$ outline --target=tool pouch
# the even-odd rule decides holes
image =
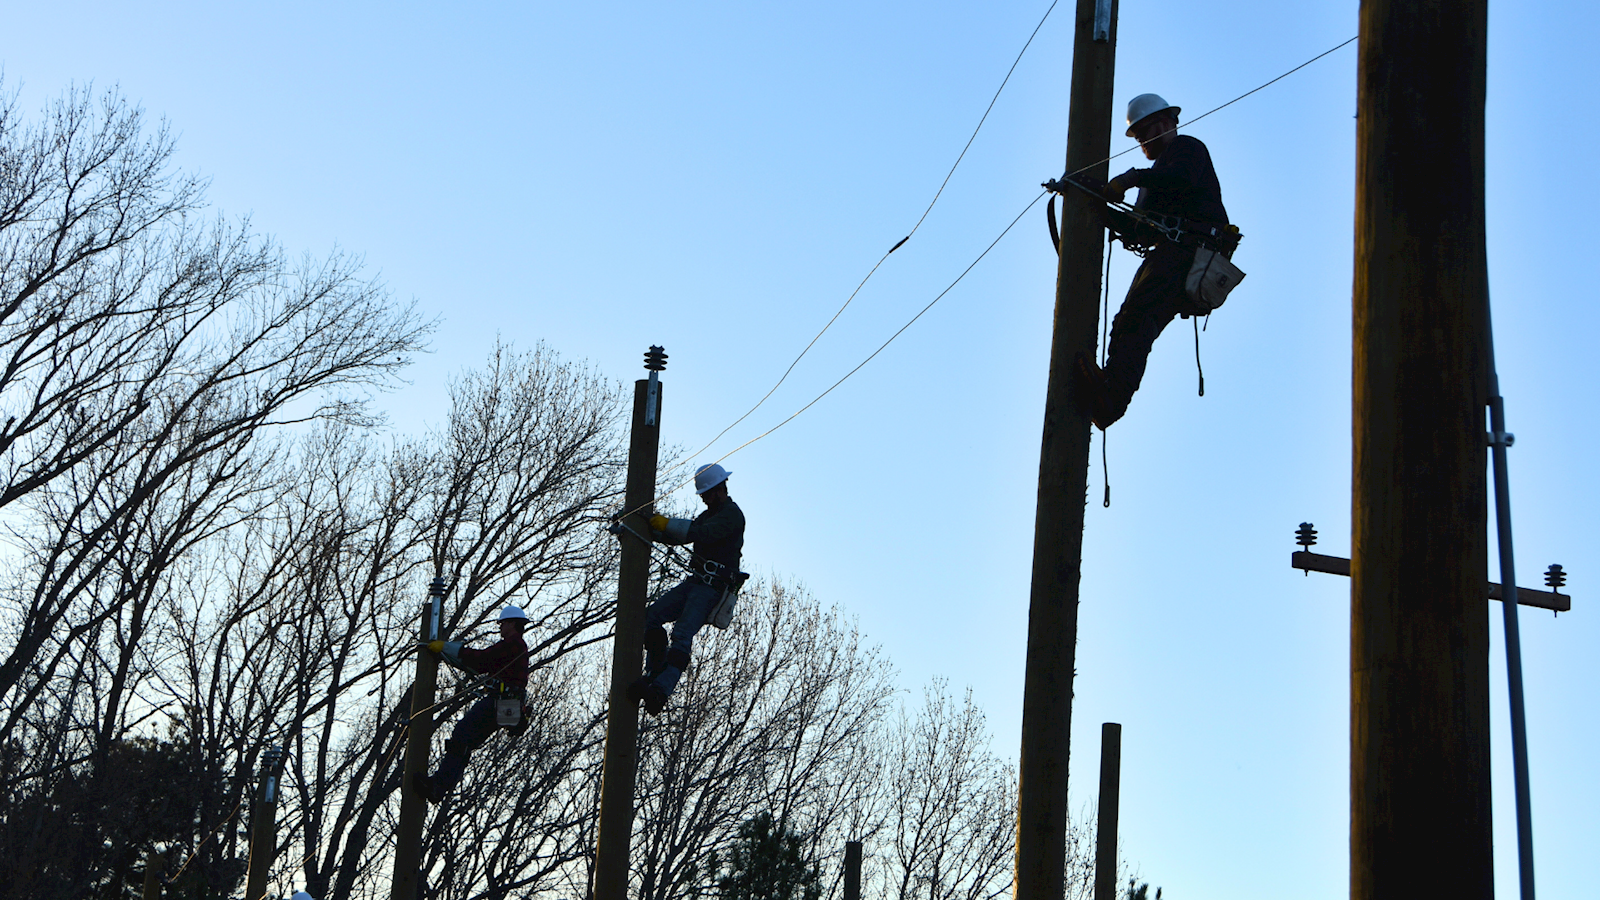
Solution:
[[[496,702],[496,720],[499,727],[515,728],[521,723],[523,716],[523,704],[519,698],[509,695],[501,695]]]
[[[1230,291],[1240,283],[1245,276],[1224,254],[1202,246],[1197,251],[1186,280],[1186,291],[1191,307],[1183,312],[1189,315],[1206,315],[1223,305]]]
[[[726,630],[731,626],[739,590],[749,577],[749,573],[739,572],[723,589],[720,599],[708,615],[708,621],[720,630]]]

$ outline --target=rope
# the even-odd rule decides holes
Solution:
[[[757,410],[778,390],[799,363],[842,314],[891,254],[909,241],[929,215],[978,135],[1028,48],[1059,2],[1053,0],[1014,60],[974,129],[927,206],[910,231],[883,254],[833,315],[800,352],[769,391],[748,410],[721,431],[698,450],[668,465],[662,472],[669,473],[682,467],[713,445]],[[648,506],[666,497],[676,488],[688,483],[692,478],[676,484],[671,489],[654,498]]]

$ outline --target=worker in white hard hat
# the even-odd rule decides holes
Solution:
[[[655,515],[649,520],[653,539],[670,544],[692,544],[691,563],[695,573],[656,598],[646,610],[646,674],[629,686],[628,694],[652,713],[660,713],[690,661],[693,639],[739,572],[745,525],[743,513],[730,497],[727,480],[731,473],[716,463],[700,466],[695,473],[695,489],[707,509],[693,520]],[[673,622],[670,639],[663,625]]]
[[[528,651],[523,635],[529,619],[519,606],[508,605],[500,613],[498,623],[500,640],[485,649],[466,648],[461,641],[432,641],[422,646],[456,666],[482,677],[485,693],[471,705],[455,726],[449,739],[444,742],[444,753],[433,775],[418,773],[412,787],[431,802],[439,803],[462,779],[469,756],[491,737],[500,726],[497,720],[497,707],[504,698],[513,698],[520,704],[525,696],[528,674]]]
[[[1148,356],[1156,338],[1177,315],[1205,314],[1194,308],[1184,286],[1195,257],[1195,248],[1161,239],[1139,268],[1112,323],[1104,370],[1087,357],[1079,355],[1074,372],[1075,392],[1086,413],[1102,430],[1121,418],[1142,380]],[[1139,189],[1135,208],[1215,226],[1227,226],[1228,218],[1209,151],[1199,139],[1177,133],[1180,108],[1149,92],[1133,98],[1127,109],[1127,136],[1137,139],[1145,156],[1154,162],[1150,168],[1133,168],[1111,179],[1103,190],[1106,199],[1121,202],[1129,190]]]

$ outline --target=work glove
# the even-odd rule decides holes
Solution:
[[[443,652],[445,642],[441,640],[433,640],[422,645],[431,652],[437,655]]]
[[[657,514],[651,516],[648,521],[651,529],[658,532],[666,530],[669,521],[667,517]]]

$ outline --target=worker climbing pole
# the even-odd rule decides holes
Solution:
[[[659,441],[662,388],[658,373],[665,368],[667,356],[660,346],[651,346],[644,359],[649,378],[636,381],[623,512],[615,530],[621,542],[611,676],[592,900],[626,900],[637,769],[638,702],[628,696],[628,687],[639,677],[643,663],[646,603],[651,555],[649,521],[653,513]]]
[[[1064,890],[1070,728],[1085,501],[1088,482],[1091,424],[1074,395],[1073,372],[1076,357],[1094,355],[1104,245],[1102,205],[1083,191],[1064,194],[1055,309],[1040,461],[1021,735],[1015,885],[1016,900],[1061,900]],[[1077,0],[1066,159],[1066,171],[1106,181],[1112,123],[1117,0]]]

